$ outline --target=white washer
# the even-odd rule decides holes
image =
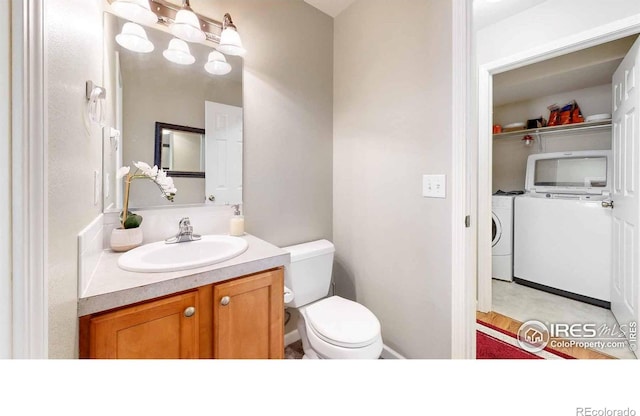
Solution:
[[[492,195],[492,277],[500,280],[513,281],[513,219],[514,195]]]
[[[610,150],[596,151],[582,151],[529,155],[527,169],[526,194],[516,199],[514,206],[514,280],[518,283],[606,308],[610,307],[610,289],[612,265],[612,222],[611,209],[602,207],[602,202],[609,198],[611,173]]]

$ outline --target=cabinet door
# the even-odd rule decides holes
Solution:
[[[90,358],[159,359],[199,358],[199,334],[198,291],[193,291],[102,314],[91,318],[90,323]]]
[[[248,359],[272,359],[283,358],[284,352],[284,329],[283,320],[284,308],[283,295],[284,289],[282,268],[268,272],[264,272],[223,283],[214,286],[213,308],[214,358],[227,359],[243,358]]]

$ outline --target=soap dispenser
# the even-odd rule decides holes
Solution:
[[[230,221],[230,236],[241,236],[245,234],[244,227],[244,218],[240,212],[240,204],[232,205],[234,209],[234,214]]]

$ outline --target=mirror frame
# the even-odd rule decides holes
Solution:
[[[167,129],[201,134],[204,141],[205,137],[205,129],[196,128],[194,127],[184,126],[161,122],[155,122],[154,165],[155,165],[161,168],[162,145],[162,133],[163,129]],[[205,172],[174,171],[170,170],[166,170],[167,176],[173,177],[194,178],[205,178]]]

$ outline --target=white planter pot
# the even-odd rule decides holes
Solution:
[[[110,245],[112,250],[116,252],[125,252],[141,245],[143,240],[143,233],[141,227],[128,229],[114,228],[112,231],[110,239]]]

